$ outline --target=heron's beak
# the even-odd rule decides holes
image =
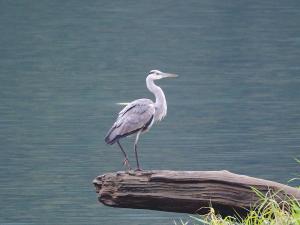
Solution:
[[[160,75],[163,77],[161,78],[168,78],[166,77],[174,78],[179,76],[176,74],[164,73]]]

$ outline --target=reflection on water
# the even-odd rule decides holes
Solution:
[[[172,224],[172,220],[184,215],[152,211],[108,208],[98,204],[91,181],[98,174],[122,169],[122,156],[118,148],[105,145],[103,138],[121,107],[115,104],[143,97],[153,97],[145,88],[145,76],[150,69],[158,69],[179,74],[179,79],[158,82],[165,91],[168,103],[168,117],[140,139],[140,160],[144,169],[207,170],[227,169],[231,171],[284,182],[293,177],[299,168],[292,158],[299,156],[300,142],[300,88],[299,64],[300,54],[300,22],[299,1],[277,2],[271,1],[242,3],[231,1],[137,1],[77,1],[67,2],[47,1],[1,1],[0,6],[0,95],[1,99],[0,110],[0,224],[136,224],[143,225]],[[122,141],[133,160],[132,138]]]

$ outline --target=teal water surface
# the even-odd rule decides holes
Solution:
[[[300,1],[217,1],[213,0],[163,1],[52,1],[48,0],[36,1],[0,1],[0,224],[69,225],[124,224],[129,225],[163,225],[172,224],[173,219],[187,216],[181,214],[129,209],[114,209],[99,204],[91,182],[95,176],[108,172],[122,170],[122,155],[117,146],[107,146],[103,139],[121,107],[115,103],[126,102],[143,97],[154,98],[145,87],[145,78],[149,70],[156,69],[179,74],[179,78],[159,81],[166,95],[168,103],[168,116],[140,139],[140,161],[144,169],[199,170],[225,170],[273,180],[285,183],[299,172],[299,166],[293,159],[300,156]],[[123,141],[132,161],[134,158],[132,146],[133,137]]]

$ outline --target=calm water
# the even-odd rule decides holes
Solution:
[[[144,169],[200,170],[216,170],[223,169],[286,183],[299,172],[299,167],[293,159],[300,156],[300,1],[216,1],[212,0],[174,1],[49,1],[10,1],[0,0],[0,225],[20,224],[113,225],[117,224],[134,225],[170,225],[174,219],[187,215],[141,210],[107,208],[98,203],[91,181],[95,176],[110,171],[121,170],[121,154],[117,147],[105,145],[103,138],[114,120],[116,112],[122,108],[114,103],[152,96],[145,88],[145,76],[151,68],[179,74],[180,78],[160,81],[168,101],[168,117],[140,139],[140,159]],[[123,142],[132,158],[132,138]]]

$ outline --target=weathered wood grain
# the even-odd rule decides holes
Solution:
[[[279,199],[285,199],[286,197],[300,199],[300,190],[292,187],[275,182],[237,174],[226,171],[182,171],[155,170],[151,171],[146,171],[130,173],[123,172],[109,173],[96,177],[93,182],[96,188],[96,192],[99,193],[99,201],[105,205],[115,207],[147,209],[177,212],[192,213],[207,213],[207,206],[213,206],[216,211],[222,215],[232,215],[237,212],[241,215],[245,215],[250,207],[254,205],[259,200],[257,195],[253,192],[252,187],[264,193],[270,191],[278,193]]]

